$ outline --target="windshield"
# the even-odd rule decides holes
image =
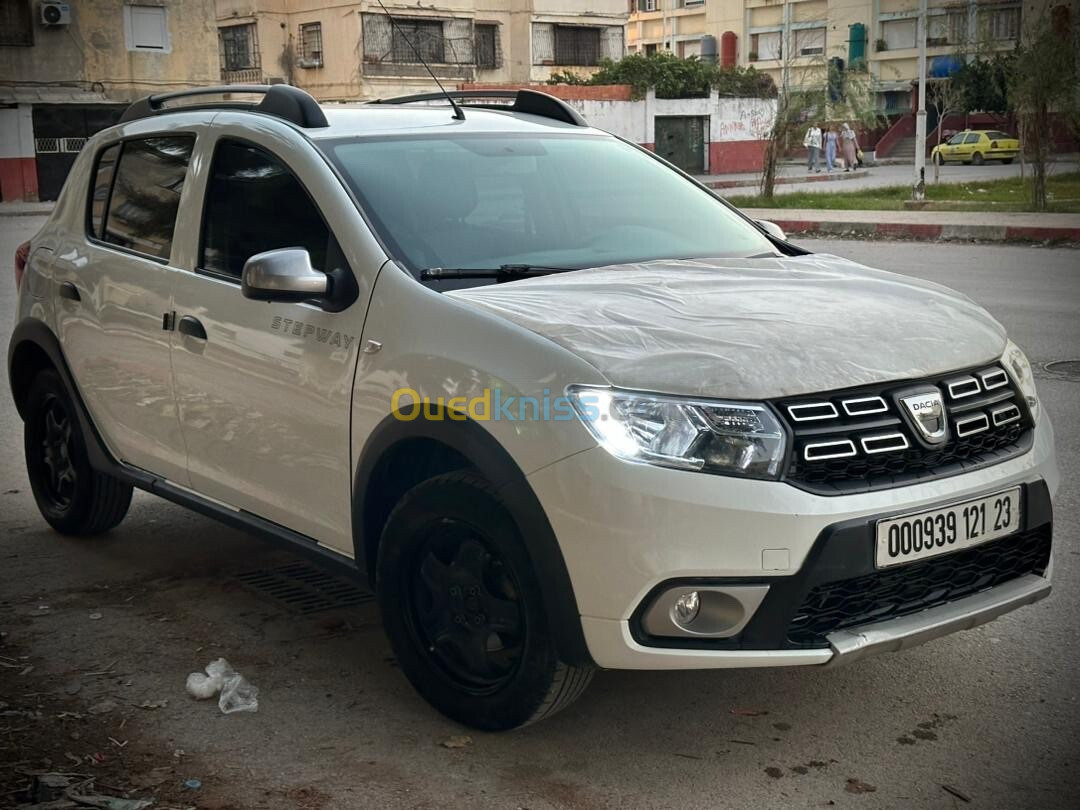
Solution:
[[[529,135],[482,135],[383,140],[355,139],[331,141],[324,147],[352,187],[388,248],[414,272],[429,268],[496,269],[505,265],[538,265],[550,268],[579,268],[662,259],[747,256],[778,253],[766,237],[713,196],[638,149],[609,136]]]

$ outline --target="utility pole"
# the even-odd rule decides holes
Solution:
[[[925,165],[926,119],[927,47],[926,39],[927,11],[927,0],[920,0],[917,25],[918,65],[918,107],[916,115],[915,152],[915,167],[912,199],[916,201],[925,199]]]

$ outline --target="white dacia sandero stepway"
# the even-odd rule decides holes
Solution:
[[[374,584],[389,640],[405,675],[433,706],[464,724],[505,730],[548,716],[580,695],[596,668],[659,669],[831,665],[971,628],[1050,592],[1052,497],[1058,484],[1051,425],[1041,410],[1027,358],[989,313],[950,289],[792,246],[775,225],[751,221],[697,182],[645,150],[588,126],[569,105],[530,90],[323,107],[295,87],[206,88],[144,99],[82,149],[49,221],[17,254],[18,316],[9,351],[10,384],[25,427],[26,463],[40,513],[60,533],[102,533],[122,521],[134,486],[335,563]]]

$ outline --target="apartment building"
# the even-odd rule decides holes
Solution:
[[[582,74],[594,69],[603,57],[620,58],[625,52],[624,34],[628,11],[627,0],[441,0],[431,3],[382,0],[386,10],[375,0],[340,2],[333,0],[216,0],[222,82],[292,83],[322,100],[371,99],[434,89],[421,58],[447,86],[468,82],[501,83],[545,82],[554,71],[569,69]]]
[[[627,30],[627,47],[630,52],[668,51],[681,56],[700,55],[729,65],[752,66],[771,74],[779,86],[797,86],[815,77],[823,79],[826,63],[835,58],[848,67],[864,64],[872,77],[887,111],[909,111],[912,82],[917,76],[916,30],[919,0],[634,0]],[[927,39],[931,74],[946,75],[958,52],[1012,47],[1020,36],[1026,15],[1048,13],[1051,7],[1076,0],[929,0]]]
[[[219,81],[219,72],[214,0],[80,0],[76,2],[48,2],[44,0],[1,0],[0,5],[0,197],[5,200],[54,199],[86,137],[115,121],[129,102],[144,95]]]

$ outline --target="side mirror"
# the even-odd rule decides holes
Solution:
[[[757,224],[763,228],[769,235],[779,240],[786,241],[787,239],[785,232],[776,223],[765,220],[757,220]]]
[[[256,300],[288,302],[296,302],[325,297],[329,291],[329,280],[326,274],[312,267],[308,251],[301,248],[281,248],[260,253],[250,257],[244,264],[241,279],[241,288],[243,296]]]

